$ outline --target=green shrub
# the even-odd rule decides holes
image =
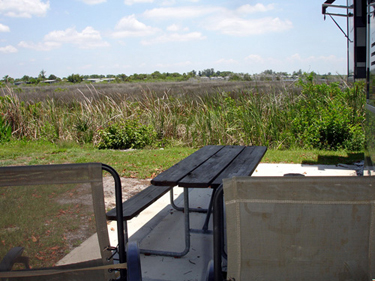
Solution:
[[[0,116],[0,142],[7,141],[9,141],[11,137],[12,133],[12,129],[10,125],[4,120],[2,116]]]
[[[156,138],[156,133],[151,126],[146,126],[141,124],[136,120],[128,120],[122,123],[114,123],[103,129],[98,132],[100,140],[97,146],[100,149],[127,149],[132,148],[139,149],[143,148],[148,145],[152,145]]]
[[[91,119],[84,117],[78,116],[74,124],[73,125],[74,130],[76,134],[76,140],[80,143],[91,143],[93,140],[94,135],[94,131],[92,128],[92,123]]]
[[[313,148],[335,150],[339,149],[356,150],[361,150],[364,146],[364,133],[362,129],[362,124],[364,121],[364,102],[365,94],[363,85],[355,84],[352,88],[340,89],[338,84],[334,83],[330,84],[314,84],[311,79],[306,82],[300,82],[299,85],[302,86],[302,94],[298,102],[295,104],[293,112],[294,118],[291,124],[291,129],[295,136],[299,141],[299,146],[309,148]]]

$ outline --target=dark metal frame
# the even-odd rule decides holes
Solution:
[[[213,268],[214,272],[213,275],[215,281],[225,280],[225,277],[221,267],[222,265],[222,258],[225,254],[224,253],[224,214],[223,205],[224,201],[223,196],[223,185],[221,184],[217,189],[214,195],[213,202],[213,224],[214,229],[213,233],[214,247],[214,261]]]
[[[128,241],[125,241],[125,230],[127,234],[127,229],[124,228],[124,224],[122,222],[123,215],[122,204],[122,193],[121,180],[119,175],[115,169],[108,165],[102,163],[102,169],[110,173],[114,179],[115,183],[116,212],[117,229],[118,239],[118,243],[119,243],[117,251],[119,256],[119,263],[126,263],[126,252],[125,247]],[[125,280],[127,273],[125,269],[120,269],[120,274],[122,279]]]

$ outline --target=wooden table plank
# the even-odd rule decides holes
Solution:
[[[225,147],[223,146],[209,145],[200,149],[160,174],[158,176],[151,180],[151,184],[158,186],[173,186],[178,185],[179,180],[180,180],[198,167],[213,155]]]
[[[226,146],[223,148],[194,170],[188,174],[182,179],[178,182],[179,186],[184,187],[209,187],[214,179],[238,156],[245,147],[243,146]]]
[[[212,182],[211,187],[215,188],[219,186],[224,178],[230,178],[236,176],[250,176],[253,172],[261,160],[265,153],[267,149],[265,146],[247,146],[241,153],[225,170],[223,170],[221,174]]]

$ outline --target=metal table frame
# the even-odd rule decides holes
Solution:
[[[172,252],[149,250],[141,250],[142,253],[167,256],[181,257],[187,254],[190,249],[190,232],[209,233],[208,224],[210,217],[211,210],[215,208],[214,203],[214,197],[222,196],[222,193],[216,191],[221,184],[224,178],[230,178],[236,176],[250,176],[253,172],[266,152],[267,148],[263,146],[221,146],[209,145],[202,148],[197,151],[160,174],[150,182],[157,186],[178,186],[184,188],[183,197],[184,195],[184,207],[182,208],[175,205],[173,195],[173,188],[171,191],[171,205],[176,209],[184,212],[185,227],[184,231],[185,241],[185,249],[181,252]],[[214,190],[207,210],[203,209],[189,209],[189,188],[208,188],[209,186]],[[189,211],[207,212],[206,219],[202,230],[194,230],[190,229],[190,220]],[[214,228],[213,232],[215,233],[216,229],[214,218]]]

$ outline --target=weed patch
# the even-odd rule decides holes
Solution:
[[[124,92],[105,94],[105,85],[96,86],[87,85],[75,95],[57,92],[52,95],[35,101],[25,99],[25,93],[16,93],[10,88],[2,88],[4,95],[0,100],[0,110],[4,112],[2,123],[10,125],[12,137],[16,139],[45,140],[54,142],[69,141],[81,144],[91,144],[102,149],[112,148],[117,149],[152,147],[158,147],[176,143],[189,147],[199,147],[209,144],[244,145],[264,145],[269,148],[282,149],[298,148],[340,150],[362,150],[364,145],[363,125],[364,121],[365,88],[362,83],[349,86],[344,83],[333,83],[327,84],[314,81],[313,75],[305,75],[298,83],[290,84],[268,82],[260,85],[250,82],[239,87],[235,82],[228,82],[220,88],[210,83],[211,87],[193,93],[189,90],[157,92],[147,88],[147,84],[129,84],[127,89],[132,89],[132,96]],[[114,85],[107,84],[113,90]],[[187,88],[187,84],[180,84]]]

